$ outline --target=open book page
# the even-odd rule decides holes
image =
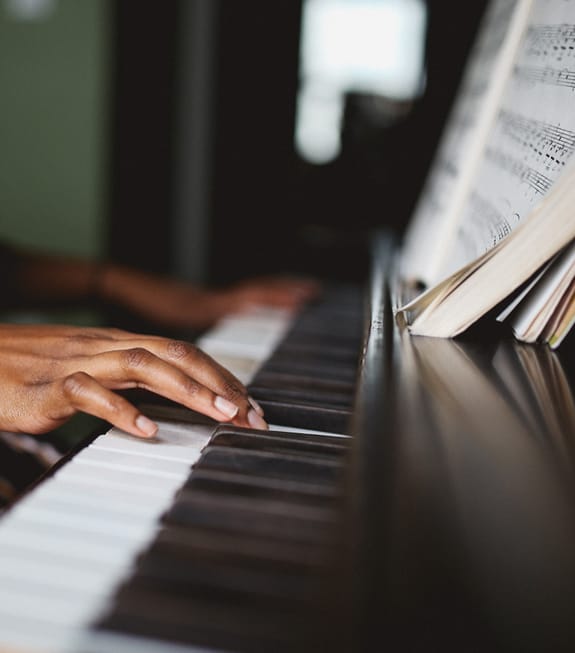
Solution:
[[[405,239],[403,251],[401,275],[406,280],[416,280],[427,285],[435,284],[443,258],[452,240],[456,222],[479,162],[486,136],[494,120],[503,85],[511,69],[514,53],[524,28],[531,0],[493,0],[487,8],[469,59],[459,92],[442,137],[440,145]]]
[[[400,312],[408,313],[409,331],[414,334],[441,337],[453,337],[466,329],[485,313],[499,304],[524,283],[559,251],[568,245],[575,236],[575,159],[573,159],[553,187],[552,191],[532,209],[527,219],[518,226],[510,237],[501,240],[491,249],[406,306],[400,308]]]
[[[446,276],[485,252],[509,235],[549,190],[564,168],[575,148],[575,2],[563,0],[534,0],[528,26],[517,54],[512,74],[508,80],[496,121],[487,141],[481,164],[462,213],[460,227],[453,251],[441,274]]]
[[[538,282],[552,265],[556,257],[555,257],[546,264],[536,273],[532,277],[529,281],[524,284],[521,290],[514,294],[513,298],[506,305],[496,318],[500,322],[505,321],[528,295]]]
[[[508,320],[516,336],[524,342],[534,342],[538,340],[567,292],[575,276],[575,245],[572,245],[554,259],[552,264],[546,271],[529,294],[520,304]]]

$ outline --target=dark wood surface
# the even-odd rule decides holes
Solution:
[[[574,463],[575,409],[571,381],[572,369],[567,340],[562,351],[554,352],[547,348],[520,344],[505,334],[475,332],[473,337],[450,340],[412,337],[395,323],[389,310],[378,305],[371,308],[371,334],[364,363],[365,389],[360,388],[348,487],[349,510],[350,580],[354,598],[350,606],[357,619],[353,640],[356,650],[375,650],[385,642],[396,642],[401,651],[565,651],[575,647],[575,623],[572,618],[575,595],[575,484]]]

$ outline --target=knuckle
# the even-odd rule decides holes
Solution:
[[[111,416],[114,415],[122,415],[125,411],[125,405],[123,401],[116,395],[106,397],[103,408],[105,409],[107,414]]]
[[[134,369],[139,368],[149,363],[151,359],[151,353],[144,348],[139,347],[128,349],[122,352],[123,365],[129,369]]]
[[[170,358],[177,360],[182,360],[193,356],[197,353],[197,348],[191,344],[183,341],[175,340],[170,340],[167,344],[167,353]]]
[[[71,399],[76,399],[81,397],[85,394],[87,386],[88,375],[83,372],[74,372],[63,379],[62,386],[65,396]]]
[[[186,395],[190,397],[196,397],[200,392],[200,385],[193,380],[188,378],[183,383],[183,390]]]
[[[223,389],[226,397],[230,398],[232,400],[236,400],[244,397],[244,394],[238,386],[232,382],[227,379],[224,383]]]
[[[63,367],[57,359],[50,359],[43,362],[45,363],[38,367],[31,376],[30,381],[30,386],[42,386],[50,383],[62,376]]]

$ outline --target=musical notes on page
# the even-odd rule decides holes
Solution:
[[[517,66],[514,71],[514,77],[519,82],[526,82],[534,85],[538,83],[565,87],[574,90],[575,88],[575,70],[564,69],[556,69],[548,66],[542,67],[527,67]]]
[[[453,223],[457,220],[474,169],[478,164],[484,134],[491,123],[496,111],[494,100],[499,95],[497,85],[492,82],[505,76],[504,68],[511,66],[505,57],[505,50],[517,37],[516,30],[509,27],[526,4],[526,0],[494,0],[490,4],[480,27],[477,40],[470,54],[469,65],[462,81],[461,88],[449,118],[440,147],[419,201],[406,240],[402,260],[404,277],[430,283],[441,265],[442,251],[421,244],[433,241],[447,243],[451,241],[454,231]]]
[[[575,150],[575,132],[557,125],[551,124],[525,117],[515,112],[503,110],[498,117],[502,133],[516,143],[517,147],[521,149],[522,159],[528,163],[532,160],[536,166],[542,165],[546,170],[557,172],[564,166]]]
[[[548,24],[530,25],[526,33],[525,40],[525,44],[526,54],[532,59],[554,60],[560,63],[569,58],[575,59],[575,27],[571,24],[566,23],[552,25]]]
[[[530,15],[500,102],[498,114],[485,143],[481,164],[463,209],[453,254],[442,271],[444,277],[486,252],[508,235],[549,191],[575,151],[575,2],[571,0],[534,0]]]

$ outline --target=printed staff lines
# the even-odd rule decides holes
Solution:
[[[558,69],[550,66],[537,67],[527,66],[518,66],[514,67],[513,76],[517,81],[532,84],[538,83],[575,89],[575,71],[565,68]]]
[[[544,195],[549,189],[553,183],[551,179],[528,165],[518,160],[514,157],[500,150],[489,148],[486,152],[486,157],[489,161],[502,170],[518,178],[521,183],[525,183],[534,191],[538,194]]]
[[[527,152],[534,155],[538,161],[542,161],[548,169],[563,167],[575,150],[575,133],[558,125],[527,118],[509,111],[500,112],[498,123],[502,133],[518,144]]]
[[[558,61],[562,61],[565,58],[575,55],[575,25],[571,24],[559,24],[557,25],[533,25],[527,31],[525,44],[526,52],[529,56],[548,59],[550,55]]]
[[[509,221],[487,198],[481,196],[476,192],[472,192],[469,201],[469,206],[471,219],[462,224],[458,231],[458,240],[462,245],[465,251],[476,253],[478,238],[486,240],[483,251],[494,246],[512,232],[512,226]]]

